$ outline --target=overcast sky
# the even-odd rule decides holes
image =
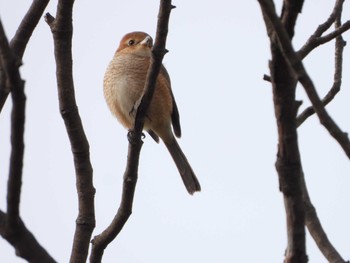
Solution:
[[[178,7],[171,13],[167,46],[170,51],[163,60],[171,77],[173,90],[180,113],[183,135],[179,142],[202,184],[202,192],[192,196],[188,195],[172,160],[163,144],[157,144],[147,135],[142,150],[133,213],[120,235],[105,251],[103,262],[143,263],[214,262],[282,262],[287,242],[283,197],[278,188],[278,179],[274,166],[277,147],[277,137],[270,84],[262,80],[263,74],[268,74],[269,45],[258,1],[172,1]],[[21,203],[21,215],[26,225],[41,243],[58,262],[68,262],[69,258],[77,213],[77,201],[74,170],[68,139],[58,108],[52,35],[43,18],[34,33],[26,51],[21,69],[22,78],[26,81],[25,91],[27,96],[24,173]],[[96,215],[97,225],[93,235],[98,234],[110,223],[119,205],[127,152],[126,132],[109,111],[103,98],[102,81],[105,70],[124,34],[138,29],[155,36],[159,0],[141,1],[125,1],[76,1],[74,8],[73,56],[76,97],[83,123],[91,148],[91,158],[94,169],[94,184],[96,188]],[[299,143],[304,171],[311,199],[328,236],[345,260],[350,260],[350,213],[349,209],[350,191],[350,163],[342,150],[319,123],[316,117],[311,117],[299,130]],[[294,45],[298,50],[319,24],[327,19],[335,1],[323,0],[307,0],[298,21]],[[322,96],[332,86],[334,42],[320,48],[305,60],[306,68]],[[6,211],[6,187],[10,149],[9,138],[11,101],[7,100],[0,117],[0,209]],[[350,52],[347,45],[344,54],[344,74],[342,91],[327,109],[343,130],[349,132]],[[0,16],[7,35],[11,39],[31,1],[16,1],[0,0]],[[2,262],[24,262],[15,256],[13,248],[0,238],[0,258]],[[307,246],[310,262],[327,262],[307,234]],[[310,105],[302,89],[298,88],[298,99],[303,100],[303,107]],[[46,10],[55,16],[57,1],[52,1]],[[350,6],[347,1],[343,21],[350,19]],[[349,42],[350,33],[343,36]],[[278,11],[282,1],[278,1]]]

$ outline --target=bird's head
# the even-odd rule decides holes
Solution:
[[[137,32],[132,32],[125,35],[120,42],[119,46],[117,50],[117,53],[121,52],[126,53],[132,53],[136,55],[143,56],[150,56],[151,54],[151,50],[153,43],[151,36],[144,32],[135,31]]]

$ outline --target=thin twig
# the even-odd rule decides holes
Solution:
[[[330,28],[335,21],[337,17],[341,14],[343,6],[343,4],[345,0],[337,0],[332,11],[332,12],[328,18],[323,24],[319,25],[315,31],[306,42],[303,46],[297,53],[299,57],[301,60],[307,56],[310,52],[318,46],[327,42],[333,39],[348,29],[348,22],[344,24],[342,28],[338,28],[333,32],[329,34],[325,37],[321,37],[324,32]]]
[[[319,219],[315,208],[311,202],[308,192],[304,176],[303,172],[301,181],[303,193],[303,197],[305,209],[305,224],[318,247],[322,253],[329,262],[336,263],[346,263],[344,260],[332,244],[328,238],[326,233],[323,228]]]
[[[75,98],[73,77],[72,70],[72,36],[73,32],[72,19],[72,13],[74,0],[59,0],[57,8],[57,15],[55,20],[51,15],[47,14],[45,18],[49,25],[53,34],[56,65],[57,68],[56,73],[60,112],[65,124],[66,129],[70,142],[75,166],[76,184],[78,196],[79,213],[76,222],[76,226],[70,261],[71,262],[86,262],[92,233],[95,226],[95,219],[94,200],[95,190],[93,186],[93,171],[90,159],[89,144],[84,131]]]
[[[322,100],[322,104],[325,106],[335,98],[336,94],[340,91],[342,78],[342,70],[343,52],[345,44],[345,43],[341,35],[340,35],[336,37],[335,48],[335,70],[333,80],[333,84],[331,88],[324,98]],[[297,126],[299,127],[304,121],[315,113],[315,111],[311,105],[310,107],[306,108],[303,112],[298,115],[297,120]]]
[[[10,41],[10,45],[15,55],[18,59],[22,58],[27,45],[32,34],[35,28],[42,17],[44,11],[50,0],[34,0],[31,5],[27,12],[23,18],[14,36]]]
[[[142,145],[142,132],[146,113],[154,92],[157,77],[161,67],[163,57],[167,51],[165,48],[170,14],[171,10],[174,8],[169,0],[161,0],[160,4],[158,17],[157,30],[154,47],[152,49],[152,56],[145,83],[145,87],[141,101],[136,114],[134,129],[128,133],[129,142],[127,166],[124,174],[123,189],[121,202],[117,213],[110,225],[99,235],[94,237],[92,241],[92,250],[90,258],[90,262],[101,262],[104,250],[116,237],[122,229],[125,224],[132,213],[132,209],[135,189],[138,175],[139,158]]]

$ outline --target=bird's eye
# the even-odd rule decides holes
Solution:
[[[134,45],[135,41],[132,39],[128,41],[128,46],[130,46]]]

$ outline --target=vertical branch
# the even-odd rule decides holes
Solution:
[[[298,144],[296,117],[297,111],[300,105],[295,99],[295,95],[297,80],[296,76],[293,71],[280,48],[271,17],[272,16],[282,24],[290,39],[294,36],[294,29],[297,17],[303,5],[303,1],[284,1],[283,9],[281,19],[277,18],[274,5],[271,0],[258,0],[261,7],[267,30],[270,39],[272,59],[270,62],[271,80],[273,88],[273,94],[275,113],[278,130],[278,149],[276,167],[279,178],[280,189],[284,196],[287,224],[287,236],[288,242],[284,263],[304,263],[308,261],[306,253],[305,226],[305,212],[304,210],[301,183],[302,175],[302,169]]]
[[[11,150],[10,162],[8,186],[7,205],[7,215],[8,223],[11,228],[14,228],[19,219],[19,208],[22,178],[22,174],[24,150],[24,134],[25,112],[25,105],[24,84],[20,77],[18,67],[16,63],[5,34],[1,21],[0,22],[0,58],[6,79],[6,85],[8,90],[12,89],[12,98],[13,104],[11,116]]]
[[[76,226],[70,262],[85,262],[88,254],[89,245],[92,233],[95,226],[94,198],[95,190],[93,186],[93,172],[90,160],[89,146],[75,100],[74,86],[72,68],[72,36],[73,32],[72,19],[72,13],[74,0],[62,0],[58,2],[56,20],[48,13],[45,18],[50,27],[53,34],[56,64],[56,73],[60,112],[65,124],[67,133],[70,141],[74,160],[78,198],[79,212],[76,222]]]
[[[137,110],[134,129],[128,133],[129,142],[127,166],[124,174],[122,198],[118,211],[112,222],[100,235],[94,237],[92,241],[92,250],[90,258],[90,262],[101,262],[105,248],[113,241],[120,232],[130,216],[132,212],[132,210],[134,195],[138,174],[139,158],[142,145],[142,132],[146,113],[154,92],[156,81],[158,75],[162,64],[162,60],[167,51],[165,48],[168,30],[168,26],[171,10],[175,7],[171,5],[171,0],[161,0],[159,10],[156,36],[154,45],[152,49],[152,54],[151,61],[146,78],[144,92],[139,106]]]

